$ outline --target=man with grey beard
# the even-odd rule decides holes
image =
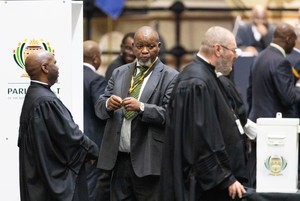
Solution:
[[[138,201],[154,201],[157,195],[161,165],[162,146],[164,139],[164,134],[166,109],[173,86],[173,84],[178,72],[170,67],[163,64],[158,57],[160,47],[160,43],[158,33],[150,27],[144,26],[137,30],[134,37],[133,48],[137,61],[132,63],[126,64],[114,70],[106,88],[104,95],[100,97],[95,106],[97,115],[102,119],[107,121],[98,160],[98,167],[104,171],[112,171],[111,190],[111,201],[133,200]]]

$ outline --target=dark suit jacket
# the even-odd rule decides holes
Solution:
[[[142,93],[140,100],[145,105],[143,113],[137,114],[133,118],[131,124],[131,161],[136,175],[140,177],[148,175],[160,175],[161,163],[162,144],[164,140],[164,132],[166,108],[174,82],[178,72],[170,67],[166,66],[159,60],[153,66],[154,68]],[[112,170],[116,162],[119,147],[121,128],[123,121],[123,109],[119,109],[115,111],[108,112],[106,109],[106,100],[112,95],[116,95],[124,98],[129,96],[129,90],[131,79],[136,65],[135,61],[134,63],[126,64],[118,68],[114,71],[103,96],[101,96],[96,105],[96,114],[102,119],[107,119],[107,122],[99,155],[97,167],[106,170]]]
[[[107,83],[104,77],[99,75],[87,66],[84,66],[84,133],[100,147],[104,130],[106,121],[99,119],[96,115],[94,106],[100,95],[104,94],[105,88],[107,85]]]
[[[268,27],[268,32],[266,36],[262,37],[260,41],[256,41],[254,37],[254,35],[252,31],[252,24],[247,22],[239,27],[237,33],[236,38],[237,46],[239,47],[243,47],[252,46],[256,48],[258,52],[262,51],[264,49],[270,44],[272,40],[275,27],[273,24],[269,24]]]
[[[118,55],[118,57],[110,63],[108,67],[107,68],[105,75],[105,79],[108,81],[111,77],[114,70],[119,67],[127,63],[123,60],[123,59],[121,55]]]
[[[299,52],[294,49],[291,53],[287,55],[287,58],[290,62],[293,67],[295,67],[295,68],[300,75],[300,52]]]
[[[294,49],[291,53],[287,55],[287,59],[289,60],[291,64],[295,69],[298,73],[300,76],[300,52],[299,52]],[[300,103],[297,103],[295,107],[296,109],[296,114],[297,116],[295,117],[299,118],[300,116]],[[299,78],[299,77],[294,76],[294,82],[296,83]]]
[[[253,121],[260,117],[271,117],[275,118],[277,112],[281,112],[284,117],[295,117],[294,104],[300,101],[300,92],[298,88],[294,86],[294,80],[292,72],[290,63],[282,54],[279,50],[272,46],[270,46],[263,51],[262,51],[254,61],[250,76],[248,92],[248,98],[250,109],[249,118]]]

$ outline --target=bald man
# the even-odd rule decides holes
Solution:
[[[88,40],[83,42],[83,56],[84,62],[83,66],[84,70],[84,92],[84,133],[92,140],[97,144],[99,148],[100,148],[104,130],[106,121],[99,119],[96,115],[95,111],[94,106],[99,97],[104,93],[107,83],[104,77],[100,75],[96,72],[101,64],[101,51],[98,43],[92,40]],[[99,178],[100,173],[98,168],[96,168],[96,164],[91,164],[87,163],[86,166],[87,176],[87,180],[89,196],[89,201],[92,201],[95,193],[95,189],[98,176]]]
[[[261,5],[255,5],[252,9],[251,13],[250,22],[245,23],[241,25],[238,29],[236,37],[237,45],[240,48],[244,51],[252,53],[254,55],[256,55],[261,51],[267,47],[270,43],[272,39],[275,27],[274,24],[268,22],[268,12],[265,6]]]
[[[215,73],[216,71],[221,72],[225,75],[229,74],[232,68],[232,65],[239,53],[234,36],[230,31],[222,27],[217,26],[209,28],[204,35],[199,51],[193,61],[186,66],[183,71],[179,74],[172,93],[167,109],[168,113],[167,115],[166,134],[164,146],[161,182],[162,187],[159,200],[164,201],[176,200],[177,201],[228,201],[235,198],[241,198],[246,191],[241,183],[245,180],[245,151],[244,136],[240,134],[236,120],[231,108],[227,102],[224,90]]]
[[[291,64],[286,57],[286,54],[291,53],[295,45],[295,42],[297,38],[294,27],[286,23],[281,23],[277,25],[274,34],[273,39],[271,44],[255,58],[250,74],[249,87],[247,91],[249,110],[249,119],[255,122],[258,118],[262,117],[267,118],[265,117],[275,118],[277,112],[281,112],[283,117],[288,118],[297,118],[295,110],[295,104],[300,102],[300,88],[296,87],[295,84]],[[252,154],[253,158],[249,159],[250,163],[250,187],[256,187],[256,144],[253,142]],[[251,163],[255,163],[252,166]]]
[[[164,132],[166,108],[173,85],[173,83],[177,75],[177,71],[163,64],[158,57],[160,46],[160,40],[157,32],[147,25],[137,30],[134,37],[133,48],[137,61],[133,63],[126,64],[114,70],[104,94],[100,98],[96,104],[96,114],[102,119],[107,121],[98,160],[98,167],[103,170],[109,171],[113,171],[111,186],[111,201],[135,200],[136,201],[151,201],[156,200],[161,164],[162,145],[164,141]]]
[[[18,143],[19,148],[20,182],[20,187],[21,201],[53,200],[60,201],[88,201],[85,169],[84,165],[86,161],[94,162],[97,157],[98,149],[97,145],[80,131],[77,124],[73,120],[71,113],[49,88],[56,83],[59,74],[55,59],[52,53],[44,50],[39,50],[29,54],[25,61],[26,70],[31,80],[30,86],[27,91],[21,112]]]

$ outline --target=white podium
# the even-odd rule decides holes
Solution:
[[[277,113],[277,118],[261,118],[257,119],[258,134],[257,137],[257,185],[256,192],[272,192],[293,193],[297,192],[298,176],[298,143],[299,123],[299,119],[295,118],[282,118],[281,113]]]

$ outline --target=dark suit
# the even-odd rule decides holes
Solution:
[[[296,69],[299,74],[300,74],[300,54],[299,50],[295,50],[295,48],[291,53],[287,55],[287,58],[290,62],[292,66]]]
[[[298,49],[296,51],[294,47],[294,49],[291,53],[287,55],[287,58],[298,73],[300,76],[300,53]],[[300,188],[300,156],[300,151],[299,149],[298,162],[298,188]],[[296,107],[296,117],[299,118],[300,118],[300,103],[297,103],[295,107]],[[300,78],[295,76],[295,82]]]
[[[105,124],[106,121],[100,119],[96,116],[94,106],[100,95],[104,93],[107,83],[104,77],[99,75],[94,71],[90,68],[84,65],[84,124],[84,133],[100,147],[103,135]],[[92,165],[86,164],[87,172],[87,180],[90,200],[92,200],[93,195],[96,184],[97,178],[99,176],[98,169],[96,169],[96,164]]]
[[[296,103],[300,101],[300,90],[294,86],[294,78],[292,72],[290,63],[277,48],[270,45],[255,58],[250,75],[248,92],[249,118],[256,123],[257,118],[264,117],[270,117],[275,118],[277,112],[281,112],[283,117],[295,117],[295,112],[294,107]],[[250,175],[253,175],[250,179],[251,187],[255,187],[256,183],[255,174],[256,176],[256,145],[253,141],[253,151],[250,155],[249,162]]]
[[[161,163],[162,146],[164,139],[164,132],[166,109],[175,78],[178,72],[171,68],[166,66],[159,60],[153,66],[154,68],[143,90],[139,101],[144,103],[144,112],[135,115],[132,120],[131,124],[130,157],[133,170],[137,177],[143,177],[151,175],[160,175]],[[136,63],[130,63],[117,68],[114,72],[106,88],[104,96],[100,97],[96,105],[96,114],[102,119],[107,120],[97,167],[106,170],[112,170],[117,162],[119,148],[121,127],[123,121],[124,109],[119,109],[114,111],[108,112],[106,108],[106,100],[112,95],[116,95],[122,98],[122,99],[129,96],[129,89],[132,76],[136,66]]]
[[[239,26],[236,36],[236,40],[238,48],[239,47],[243,47],[252,46],[256,48],[258,52],[262,51],[264,49],[270,44],[272,40],[275,27],[273,24],[269,24],[268,27],[268,34],[263,37],[262,37],[260,41],[256,41],[252,30],[252,24],[248,22]]]
[[[300,91],[294,85],[294,80],[292,72],[290,63],[283,55],[279,50],[272,46],[270,46],[258,55],[258,57],[254,61],[251,72],[250,76],[248,92],[249,101],[251,101],[250,105],[249,117],[251,120],[256,122],[256,119],[260,117],[271,117],[275,118],[277,112],[281,112],[284,117],[295,117],[294,108],[294,104],[300,101]]]
[[[299,50],[295,50],[295,47],[291,53],[287,55],[287,58],[290,62],[292,66],[298,73],[299,76],[300,74],[300,54]],[[300,104],[298,104],[300,103],[296,104],[296,112],[297,118],[300,118]],[[294,82],[296,83],[299,78],[299,77],[294,74],[294,79],[295,77]]]
[[[110,78],[114,70],[115,69],[125,64],[126,64],[126,63],[121,55],[117,55],[119,56],[114,60],[112,62],[107,68],[105,75],[105,79],[108,81]]]

